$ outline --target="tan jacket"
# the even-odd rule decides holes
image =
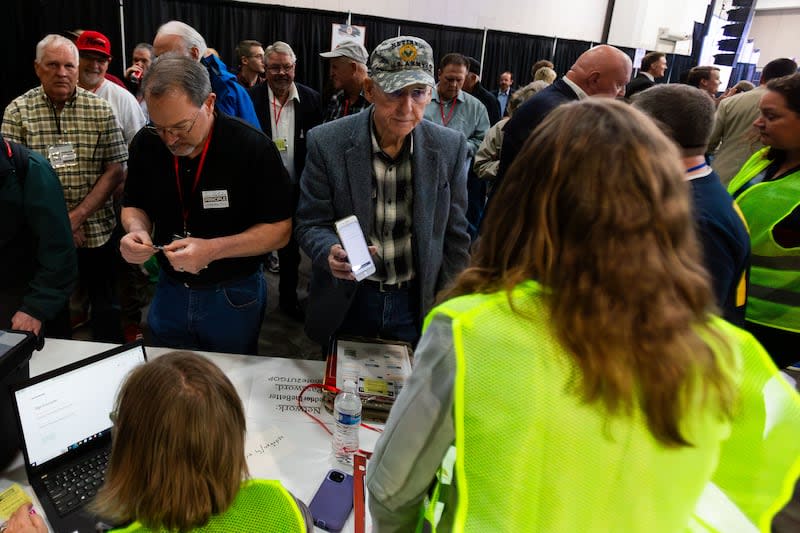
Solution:
[[[709,152],[715,154],[711,165],[718,174],[723,185],[727,185],[751,155],[763,147],[752,125],[759,115],[759,101],[767,89],[761,86],[750,91],[727,98],[721,101],[716,113],[715,123],[709,143]]]

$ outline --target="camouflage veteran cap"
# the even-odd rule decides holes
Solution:
[[[401,36],[384,41],[378,45],[370,55],[369,66],[371,79],[385,92],[393,92],[414,84],[423,84],[431,87],[435,85],[433,74],[434,65],[432,48],[427,42],[419,38],[410,36]]]

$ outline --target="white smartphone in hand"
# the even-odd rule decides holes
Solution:
[[[335,227],[338,235],[343,247],[347,254],[350,265],[355,278],[360,281],[376,272],[376,269],[367,245],[367,243],[356,216],[352,215],[335,222]]]

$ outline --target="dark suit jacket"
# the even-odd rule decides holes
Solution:
[[[312,89],[299,83],[295,83],[300,101],[295,103],[294,158],[295,174],[298,180],[302,173],[305,164],[306,154],[306,139],[309,130],[322,123],[323,111],[320,94]],[[251,97],[262,131],[271,138],[271,125],[270,102],[268,102],[268,87],[266,82],[247,89]]]
[[[493,90],[489,92],[498,102],[498,110],[499,108],[501,118],[505,116],[507,107],[510,102],[511,96],[513,96],[515,90],[512,86],[509,90],[509,95],[508,99],[506,103],[506,108],[500,109],[499,100],[499,95],[500,93],[499,88]]]
[[[296,216],[295,235],[300,246],[312,260],[312,276],[305,330],[309,337],[324,345],[340,326],[359,284],[334,278],[327,263],[331,246],[340,243],[333,226],[335,221],[356,214],[365,236],[370,235],[374,218],[374,185],[369,112],[362,112],[326,123],[314,129],[309,136],[307,164],[300,181],[301,196]],[[467,265],[469,240],[466,217],[467,142],[462,133],[423,120],[413,129],[413,206],[412,241],[416,278],[420,293],[420,321],[433,306],[435,293],[448,285]]]
[[[486,109],[489,117],[490,125],[494,125],[496,123],[502,118],[499,109],[499,103],[496,97],[494,96],[478,81],[470,94],[482,102]]]
[[[640,72],[626,87],[626,98],[630,98],[632,96],[637,93],[645,90],[655,85],[655,82],[650,80],[647,76]]]
[[[552,84],[534,95],[521,105],[514,113],[512,117],[503,128],[503,141],[498,175],[492,190],[497,191],[505,173],[521,149],[530,134],[554,108],[565,103],[578,100],[578,96],[566,82],[559,78]]]

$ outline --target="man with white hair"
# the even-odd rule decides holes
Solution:
[[[79,67],[79,53],[74,43],[59,35],[50,34],[38,43],[34,67],[41,84],[18,97],[5,109],[1,133],[6,139],[22,144],[46,157],[56,172],[63,187],[74,241],[77,248],[80,282],[88,290],[91,309],[91,328],[94,341],[122,342],[121,316],[114,285],[114,252],[110,238],[116,222],[111,195],[123,179],[123,164],[128,158],[126,145],[112,109],[108,102],[77,86]]]
[[[306,140],[308,131],[322,122],[322,107],[320,93],[295,81],[296,55],[290,45],[282,41],[277,41],[266,48],[265,52],[267,77],[265,83],[248,89],[263,131],[275,144],[290,178],[292,191],[292,213],[296,208],[299,192],[298,182],[304,168],[306,156]],[[296,239],[292,238],[287,245],[278,252],[280,268],[279,303],[281,310],[292,318],[302,321],[304,314],[297,300],[298,271],[301,258]]]
[[[229,72],[226,65],[216,56],[212,54],[206,55],[207,46],[205,40],[194,28],[180,21],[173,20],[164,24],[158,29],[153,44],[154,53],[156,57],[166,53],[177,53],[191,58],[202,63],[207,69],[213,91],[216,95],[216,109],[226,114],[240,118],[258,129],[259,123],[252,102],[246,90],[238,83],[235,75]]]

